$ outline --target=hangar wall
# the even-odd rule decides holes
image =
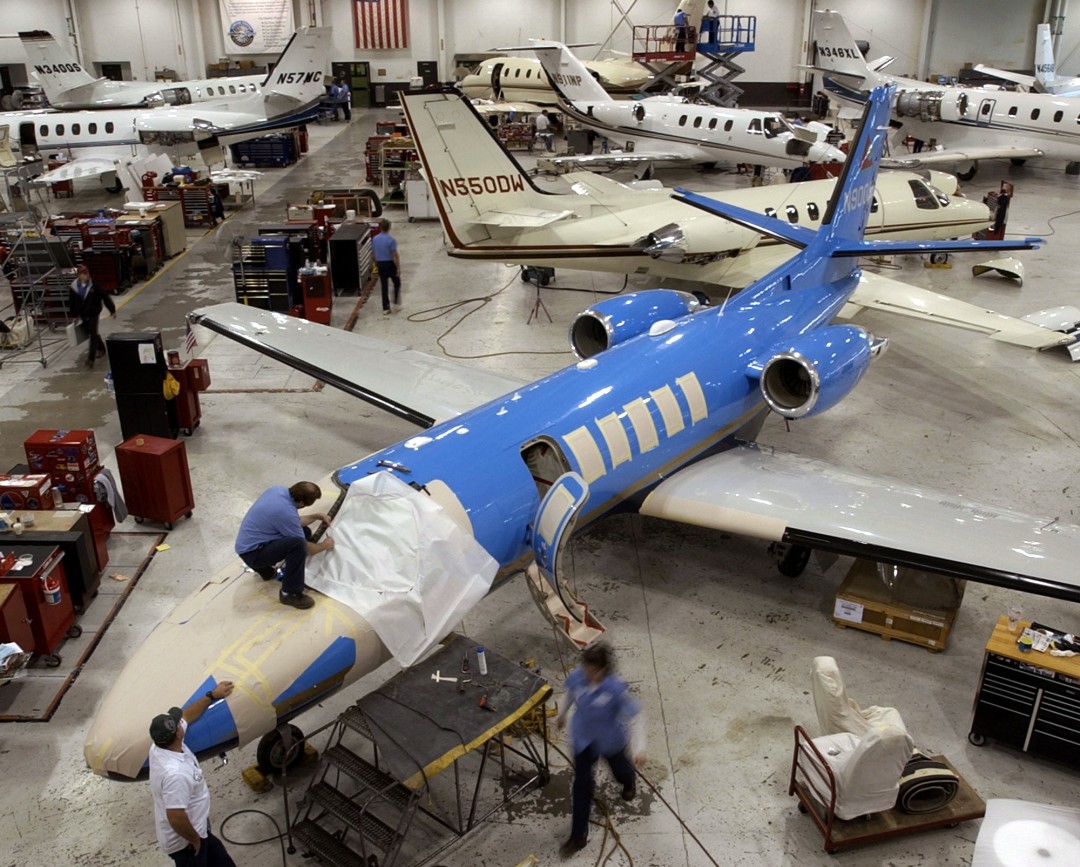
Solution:
[[[898,57],[891,70],[898,74],[953,74],[966,62],[982,62],[1006,68],[1031,68],[1035,25],[1047,12],[1046,0],[891,0],[875,3],[853,0],[717,0],[722,14],[756,14],[759,25],[757,50],[740,58],[746,82],[781,82],[799,79],[798,65],[805,60],[812,9],[833,8],[846,15],[855,37],[869,40],[872,57],[887,54]],[[607,42],[609,48],[625,52],[631,49],[631,29],[621,18],[620,6],[607,0],[410,0],[410,48],[402,51],[360,52],[353,47],[352,9],[349,0],[320,0],[315,7],[321,23],[332,27],[335,60],[370,60],[375,81],[406,81],[415,74],[416,60],[437,60],[447,65],[440,73],[448,78],[454,53],[487,51],[496,46],[524,44],[530,36],[562,36],[567,42]],[[58,35],[67,34],[69,9],[73,13],[84,61],[128,61],[135,79],[152,78],[155,67],[172,67],[185,77],[205,76],[206,64],[226,55],[218,18],[218,0],[4,0],[5,36],[23,29],[47,29]],[[1058,66],[1065,73],[1080,74],[1080,17],[1067,19],[1058,54]],[[670,22],[675,0],[638,0],[630,9],[631,24],[660,24]],[[24,64],[26,59],[17,38],[0,38],[0,64]],[[293,0],[296,22],[307,23],[310,6],[305,0]],[[600,47],[579,49],[585,58],[596,56]],[[261,64],[272,57],[248,56]]]

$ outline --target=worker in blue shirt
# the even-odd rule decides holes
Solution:
[[[285,561],[279,600],[283,604],[302,609],[313,607],[315,601],[304,593],[306,557],[334,547],[334,540],[328,535],[320,542],[312,541],[309,525],[319,520],[329,527],[330,519],[326,514],[316,513],[300,516],[299,510],[311,506],[322,497],[321,489],[313,482],[303,481],[286,488],[279,486],[271,487],[252,504],[241,523],[234,549],[244,562],[265,580],[276,578],[276,564]]]
[[[393,281],[394,291],[393,301],[395,306],[400,306],[401,281],[400,276],[400,263],[397,242],[390,234],[391,222],[384,218],[379,221],[380,232],[372,238],[372,248],[380,279],[383,313],[391,314],[389,290],[389,282]]]
[[[575,708],[570,727],[570,738],[574,756],[574,776],[572,792],[572,826],[570,836],[561,847],[560,854],[565,857],[583,849],[587,843],[589,816],[594,787],[593,768],[600,756],[605,758],[615,778],[622,786],[621,798],[628,802],[636,796],[636,771],[645,764],[644,732],[639,703],[630,695],[627,684],[614,674],[612,652],[606,644],[600,643],[584,649],[581,664],[567,678],[565,699],[556,720],[556,727],[563,729],[571,707]]]
[[[685,49],[685,45],[687,33],[687,24],[688,18],[682,8],[678,8],[674,16],[675,34],[675,48],[677,52],[683,52]]]

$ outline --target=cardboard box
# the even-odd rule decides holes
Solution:
[[[949,634],[956,618],[965,583],[942,575],[908,570],[915,579],[928,579],[945,590],[926,597],[936,608],[908,598],[904,601],[880,579],[875,561],[856,560],[837,591],[833,614],[834,623],[842,628],[850,627],[874,633],[886,640],[896,639],[925,647],[933,652],[940,652],[946,649]]]
[[[10,475],[0,474],[0,510],[4,511],[21,509],[36,510],[54,509],[52,493],[52,481],[50,476],[45,474],[19,475]]]

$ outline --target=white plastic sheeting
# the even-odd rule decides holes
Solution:
[[[336,547],[311,558],[307,570],[307,585],[356,610],[375,630],[400,665],[409,666],[442,637],[489,591],[499,564],[429,496],[410,487],[387,471],[365,477],[351,485],[330,530]]]

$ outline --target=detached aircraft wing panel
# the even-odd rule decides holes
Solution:
[[[574,212],[568,210],[558,211],[548,211],[531,207],[523,206],[512,209],[503,209],[486,211],[478,215],[472,222],[485,225],[514,228],[538,228],[572,217]]]
[[[856,289],[849,300],[849,304],[907,316],[980,333],[999,341],[1034,349],[1047,349],[1072,343],[1074,337],[1035,324],[938,293],[878,275],[864,272]]]
[[[976,161],[982,159],[995,159],[999,158],[1020,159],[1038,158],[1045,155],[1043,150],[1033,147],[997,146],[986,146],[925,151],[901,157],[893,157],[883,158],[881,162],[882,168],[901,169],[911,170],[946,163],[953,163],[961,161]]]
[[[425,428],[516,390],[523,382],[389,343],[303,320],[230,302],[199,309],[189,315],[190,320],[250,347],[389,412]]]
[[[824,462],[747,445],[718,454],[678,471],[649,494],[639,511],[643,514],[770,540],[868,558],[1080,602],[1080,580],[1070,554],[1080,541],[1080,529],[1051,518],[1030,516],[899,482],[832,467]]]
[[[117,172],[120,166],[120,160],[103,157],[83,157],[65,163],[57,168],[39,175],[35,180],[40,183],[52,183],[75,180],[88,177],[94,177],[111,172]]]

